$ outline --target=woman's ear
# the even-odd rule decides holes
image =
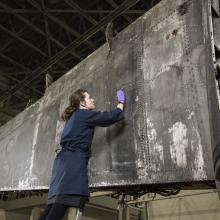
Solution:
[[[84,101],[80,101],[80,106],[85,107],[86,106],[86,102]]]

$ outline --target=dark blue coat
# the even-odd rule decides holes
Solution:
[[[77,109],[72,115],[66,123],[63,130],[60,143],[62,147],[62,149],[58,154],[55,159],[53,166],[52,172],[52,176],[48,196],[49,199],[54,196],[61,195],[76,195],[89,196],[88,182],[87,169],[88,160],[90,156],[92,142],[94,131],[95,126],[108,126],[114,124],[114,123],[123,119],[123,112],[118,108],[108,112],[97,112],[92,110],[82,109]]]

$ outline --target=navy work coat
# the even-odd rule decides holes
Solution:
[[[95,126],[108,126],[114,124],[114,123],[123,119],[123,111],[118,108],[108,112],[99,112],[91,110],[83,109],[77,109],[68,120],[65,125],[62,133],[60,142],[62,149],[56,157],[53,165],[52,174],[48,196],[48,200],[54,196],[63,195],[76,195],[89,196],[88,182],[87,169],[88,160],[90,156],[92,142],[94,131]]]

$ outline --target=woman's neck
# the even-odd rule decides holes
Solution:
[[[79,109],[89,109],[83,106],[79,106]]]

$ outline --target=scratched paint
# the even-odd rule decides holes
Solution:
[[[37,178],[33,173],[32,171],[33,169],[34,163],[35,147],[35,146],[37,142],[37,137],[39,130],[40,123],[39,122],[40,117],[42,117],[42,114],[39,114],[37,117],[36,121],[36,125],[35,127],[33,140],[32,147],[32,152],[30,162],[30,173],[29,178],[31,179],[30,182],[38,179]]]

